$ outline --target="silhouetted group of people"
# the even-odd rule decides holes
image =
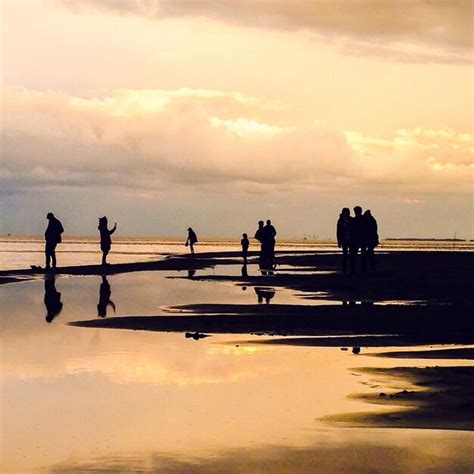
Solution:
[[[55,251],[57,246],[62,240],[61,235],[64,231],[61,221],[55,217],[53,213],[49,212],[47,215],[48,223],[45,233],[45,268],[48,269],[52,268],[55,269],[57,264],[56,255]],[[105,216],[99,218],[99,223],[98,228],[100,235],[100,246],[102,253],[102,265],[107,265],[106,259],[109,252],[110,252],[112,240],[111,241],[111,236],[117,229],[117,222],[112,229],[108,229],[108,218]]]
[[[354,216],[351,216],[349,208],[342,208],[337,224],[337,242],[343,253],[342,264],[342,273],[356,274],[357,266],[357,255],[361,254],[361,271],[366,272],[368,264],[373,272],[376,268],[374,249],[379,243],[377,223],[370,210],[366,210],[363,214],[361,206],[355,206],[354,211]],[[260,244],[259,264],[260,268],[266,271],[273,270],[277,232],[270,219],[265,222],[260,220],[254,237]],[[55,268],[57,263],[55,249],[61,241],[61,236],[64,231],[62,224],[50,211],[47,215],[48,223],[45,233],[45,249],[46,269]],[[100,246],[102,253],[102,265],[107,265],[107,257],[110,251],[112,242],[111,235],[117,230],[117,223],[109,230],[107,216],[99,217]],[[194,246],[198,241],[197,235],[190,226],[185,245],[190,248],[190,253],[194,255]],[[241,242],[243,262],[247,263],[248,254],[250,242],[247,234],[243,232]]]
[[[273,267],[277,232],[275,228],[272,224],[269,218],[264,226],[264,221],[259,221],[257,230],[256,230],[254,238],[260,242],[260,252],[259,261],[260,265],[269,268]]]
[[[363,214],[360,205],[354,208],[354,216],[351,216],[349,208],[343,208],[340,214],[337,224],[337,242],[343,253],[342,264],[342,269],[343,273],[347,273],[348,269],[350,274],[355,274],[357,270],[357,257],[360,250],[361,260],[361,268],[362,272],[367,271],[367,263],[372,271],[376,271],[376,262],[374,252],[375,247],[379,244],[378,230],[377,223],[370,210],[366,210]]]

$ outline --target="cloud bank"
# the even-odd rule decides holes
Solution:
[[[289,112],[282,104],[262,101],[245,95],[195,89],[163,90],[118,90],[105,97],[88,99],[55,92],[6,89],[2,95],[3,109],[1,181],[4,192],[12,193],[57,186],[74,187],[115,187],[138,193],[159,191],[182,186],[190,186],[210,192],[221,192],[230,187],[251,193],[274,189],[294,189],[311,187],[320,192],[336,193],[340,190],[392,193],[420,192],[471,193],[474,156],[474,137],[470,134],[461,134],[449,129],[435,130],[420,128],[396,131],[389,137],[370,137],[357,131],[337,130],[322,122],[290,125],[285,117]]]
[[[265,0],[256,2],[248,0],[203,0],[199,1],[147,0],[58,0],[61,4],[78,12],[93,9],[125,15],[137,15],[152,19],[183,18],[206,18],[226,22],[234,25],[261,28],[270,28],[289,31],[304,30],[341,42],[341,51],[347,54],[373,54],[397,61],[420,62],[456,62],[467,63],[471,61],[474,38],[472,34],[474,16],[472,2],[468,0],[438,1],[416,0],[411,1],[389,0],[380,1],[366,0],[347,0],[343,2],[326,0],[312,2],[302,1]],[[420,44],[430,51],[418,51]]]

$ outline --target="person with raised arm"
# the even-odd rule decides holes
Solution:
[[[98,229],[100,233],[100,246],[102,253],[102,264],[103,266],[107,265],[106,259],[109,252],[111,248],[111,235],[115,232],[117,227],[117,222],[112,229],[108,230],[108,220],[106,216],[102,216],[104,217],[99,218],[99,224]]]

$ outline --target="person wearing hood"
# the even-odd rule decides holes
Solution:
[[[102,253],[102,264],[103,266],[107,265],[106,259],[109,252],[110,252],[111,246],[112,241],[110,236],[116,231],[117,226],[116,222],[112,229],[108,230],[108,220],[106,216],[99,218],[99,224],[98,229],[100,233],[100,246]]]

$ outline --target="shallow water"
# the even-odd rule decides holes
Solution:
[[[161,259],[166,255],[186,254],[188,250],[184,245],[185,239],[171,238],[131,238],[115,236],[109,258],[110,263],[125,263],[138,262]],[[44,241],[42,236],[0,236],[0,270],[28,268],[32,265],[44,265]],[[98,237],[72,237],[66,236],[56,250],[59,266],[99,264],[101,255]],[[415,250],[441,250],[450,251],[457,250],[474,251],[474,242],[462,242],[412,241],[385,241],[378,247],[378,251]],[[277,244],[277,251],[294,250],[319,251],[339,251],[335,242],[330,240],[284,240],[280,239]],[[235,239],[202,239],[196,246],[197,252],[211,252],[234,251],[240,250],[240,243]],[[249,251],[257,251],[260,247],[252,240]]]
[[[72,327],[65,322],[97,317],[101,277],[59,277],[55,280],[55,291],[61,293],[62,311],[49,323],[45,322],[44,280],[37,280],[0,286],[1,312],[1,446],[2,472],[24,472],[34,469],[52,472],[78,472],[88,469],[116,472],[136,470],[193,471],[232,470],[244,472],[263,471],[273,464],[273,470],[293,470],[297,458],[302,471],[312,472],[355,472],[381,471],[383,467],[396,472],[421,472],[419,468],[429,466],[435,472],[468,472],[474,461],[470,451],[474,438],[471,433],[428,430],[350,429],[330,426],[318,420],[326,415],[380,408],[348,398],[351,393],[382,390],[369,376],[350,371],[354,367],[389,367],[401,365],[399,360],[379,359],[328,348],[257,345],[251,341],[263,339],[256,336],[219,335],[196,341],[185,338],[183,334]],[[142,272],[107,277],[116,316],[159,314],[169,305],[195,303],[256,303],[257,295],[251,286],[245,292],[238,286],[226,283],[169,278],[179,273]],[[270,303],[301,303],[300,297],[287,290],[277,290]],[[432,361],[420,360],[413,363],[421,365],[462,365],[459,361],[440,360]],[[114,315],[113,307],[108,305],[108,316]]]

